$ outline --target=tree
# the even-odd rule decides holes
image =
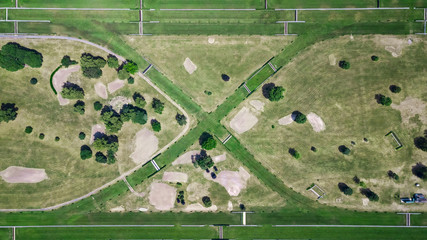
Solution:
[[[111,150],[108,150],[107,153],[107,164],[114,164],[116,161],[115,152]]]
[[[123,126],[123,122],[120,115],[110,106],[104,106],[104,107],[101,112],[101,119],[106,127],[110,132],[118,132],[121,128]]]
[[[416,137],[414,140],[414,145],[419,149],[423,151],[426,151],[427,153],[427,138],[423,137]],[[1,117],[0,120],[1,122]]]
[[[118,58],[115,56],[111,54],[107,56],[107,62],[109,67],[112,68],[117,69],[119,66]]]
[[[152,107],[156,113],[161,114],[162,114],[164,107],[164,103],[159,100],[160,99],[154,98],[153,97]]]
[[[144,108],[146,104],[145,98],[140,94],[140,93],[136,92],[133,95],[133,99],[135,103],[136,106],[142,108]]]
[[[186,119],[185,115],[177,113],[175,117],[176,120],[180,126],[182,126],[186,124],[187,122],[187,117]]]
[[[37,78],[31,78],[30,81],[31,84],[34,85],[38,83],[38,82]]]
[[[71,60],[70,56],[67,55],[63,57],[61,61],[62,67],[63,65],[66,69],[67,68],[71,65],[73,65],[77,64],[77,61],[73,60]]]
[[[427,167],[423,164],[420,162],[418,163],[412,167],[412,173],[416,176],[424,180],[426,180],[427,178]]]
[[[391,170],[390,169],[387,173],[388,177],[397,181],[398,179],[399,181],[399,176],[394,172]]]
[[[40,133],[39,135],[39,139],[43,140],[45,138],[45,134],[44,133]]]
[[[390,91],[394,93],[398,93],[401,92],[401,88],[399,86],[395,85],[390,85],[389,90],[390,88]]]
[[[76,112],[82,115],[85,113],[85,103],[83,101],[79,100],[74,104],[74,112]]]
[[[99,56],[94,56],[89,53],[83,53],[81,56],[80,60],[80,64],[82,69],[83,75],[89,78],[98,78],[102,76],[102,72],[101,68],[105,67],[106,62],[107,61],[103,58]]]
[[[15,42],[10,42],[2,46],[0,53],[0,67],[1,67],[9,71],[17,71],[24,68],[26,64],[27,66],[35,68],[40,68],[43,62],[43,58],[42,54],[35,50],[24,47],[19,44]]]
[[[226,74],[221,74],[221,77],[223,81],[227,81],[226,82],[230,80],[230,77]]]
[[[341,182],[339,184],[338,182],[338,187],[342,193],[343,192],[346,195],[351,195],[353,194],[353,190],[346,184]]]
[[[87,68],[82,68],[83,75],[86,77],[90,78],[94,78],[96,79],[101,77],[102,75],[102,70],[100,68],[94,67],[85,67]]]
[[[27,126],[25,129],[25,133],[29,134],[32,133],[33,129],[31,126]]]
[[[60,137],[56,136],[55,139],[56,142],[60,141]]]
[[[365,196],[371,201],[378,201],[379,199],[378,195],[372,191],[368,188],[364,188],[360,189],[361,194]]]
[[[159,123],[156,119],[152,119],[151,122],[151,124],[153,131],[158,132],[161,130],[161,126],[160,121]]]
[[[138,65],[132,61],[128,60],[123,66],[123,70],[124,68],[128,73],[133,74],[135,74],[138,70]]]
[[[107,163],[107,157],[101,152],[97,152],[95,155],[95,161],[101,163]]]
[[[214,163],[211,157],[208,155],[207,154],[205,150],[202,150],[200,153],[195,156],[195,160],[193,163],[195,167],[199,167],[204,170],[208,169],[214,166]]]
[[[80,132],[79,134],[79,138],[80,140],[84,140],[86,136],[87,135],[83,132]]]
[[[294,157],[295,159],[299,159],[301,158],[301,154],[295,149],[294,148],[290,148],[289,151],[290,155]]]
[[[298,111],[294,111],[291,115],[292,119],[296,122],[300,124],[302,124],[306,122],[307,121],[307,117],[302,113]]]
[[[377,94],[376,93],[375,98],[377,101],[377,103],[385,106],[390,106],[392,102],[391,98],[385,96],[381,94]]]
[[[241,203],[240,205],[239,203],[239,208],[243,211],[247,210],[246,209],[245,205]]]
[[[211,199],[207,196],[204,196],[202,199],[202,201],[206,208],[207,207],[211,207],[212,205]]]
[[[69,99],[80,99],[84,98],[84,91],[81,87],[76,84],[68,82],[66,82],[65,84],[64,82],[63,88],[61,92],[61,96],[64,98]]]
[[[283,87],[279,86],[275,86],[270,90],[268,99],[271,101],[278,101],[284,98],[283,94],[285,91],[285,89]]]
[[[19,110],[15,105],[14,103],[3,103],[1,104],[0,113],[0,123],[3,122],[7,122],[15,120],[18,114],[17,111]]]
[[[94,109],[97,111],[101,110],[103,106],[99,101],[95,101],[97,102],[94,102]]]
[[[350,67],[350,63],[344,60],[341,60],[339,63],[339,67],[343,69],[349,69]]]
[[[122,80],[126,79],[130,77],[130,74],[124,69],[120,69],[118,72],[118,78]]]
[[[342,145],[338,147],[338,150],[345,155],[349,155],[351,151],[349,148],[344,145]]]
[[[92,152],[91,148],[89,146],[85,145],[81,146],[80,152],[80,156],[82,160],[85,160],[91,158],[93,153]]]
[[[203,149],[210,150],[215,148],[217,143],[216,142],[216,141],[212,135],[206,132],[203,132],[201,136],[199,138],[199,143],[202,147]]]
[[[134,78],[131,76],[127,79],[128,83],[129,84],[134,84]]]
[[[142,125],[146,123],[147,121],[147,113],[144,109],[137,107],[134,106],[130,104],[124,104],[120,112],[120,116],[123,122],[125,122],[131,120],[132,120],[133,123],[137,123]]]
[[[371,55],[371,60],[374,61],[378,61],[379,59],[379,57],[374,55],[372,57]]]
[[[93,144],[91,145],[93,146],[95,150],[100,151],[110,150],[114,152],[117,152],[119,147],[118,138],[116,135],[109,135],[101,134],[101,136],[97,136],[94,140]]]

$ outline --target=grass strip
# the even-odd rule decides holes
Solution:
[[[254,74],[247,80],[246,85],[249,89],[251,91],[253,91],[257,89],[259,85],[263,83],[265,81],[275,73],[273,69],[267,63],[263,66]]]
[[[55,89],[53,85],[53,77],[58,70],[63,66],[61,65],[57,67],[52,73],[50,77],[50,86],[53,91],[55,95],[57,95],[57,91]]]

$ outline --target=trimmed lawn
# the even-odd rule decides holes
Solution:
[[[78,0],[74,1],[54,0],[19,0],[18,4],[20,7],[47,8],[139,8],[140,2],[139,0],[119,0],[121,1],[114,0]]]
[[[266,63],[263,67],[248,79],[246,85],[249,89],[251,91],[253,91],[261,84],[271,76],[275,73],[273,69],[267,64]]]
[[[306,0],[302,1],[298,0],[272,0],[268,1],[268,8],[284,9],[295,8],[352,8],[356,7],[359,8],[376,7],[378,1],[374,0],[360,0],[356,1],[350,0]]]
[[[264,1],[260,0],[214,0],[210,1],[194,0],[147,0],[143,2],[145,8],[153,9],[239,9],[260,8],[264,8]]]

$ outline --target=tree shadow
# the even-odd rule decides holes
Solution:
[[[223,81],[227,81],[226,82],[230,80],[230,77],[226,74],[221,74],[221,77]]]
[[[296,110],[297,111],[293,111],[291,115],[292,120],[295,121],[298,116],[302,115],[302,113],[301,112]]]
[[[416,137],[414,140],[414,144],[417,148],[422,150],[425,151],[427,150],[427,138],[423,137]]]
[[[270,95],[270,91],[275,87],[275,84],[273,83],[266,83],[268,84],[264,84],[262,88],[262,93],[264,97],[268,99]]]
[[[427,178],[427,167],[423,164],[420,162],[418,163],[412,167],[412,173],[416,176],[424,180],[425,179]]]
[[[340,145],[338,148],[339,151],[344,154],[347,150],[348,148],[344,145]]]
[[[296,156],[295,155],[297,151],[293,148],[289,148],[288,153],[289,151],[289,155],[290,153],[292,156]]]
[[[375,96],[375,100],[376,100],[378,104],[381,104],[381,99],[385,97],[384,95],[380,94],[376,94]]]
[[[208,139],[213,137],[212,135],[207,132],[203,132],[201,136],[199,138],[199,144],[201,145]]]
[[[339,188],[341,192],[343,192],[347,189],[349,188],[347,184],[341,182],[339,183],[338,184],[338,188]]]

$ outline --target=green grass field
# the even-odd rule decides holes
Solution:
[[[23,7],[46,8],[139,8],[140,2],[139,0],[122,0],[118,1],[114,0],[92,0],[84,1],[80,0],[69,2],[70,1],[54,0],[20,0],[18,3],[19,7]],[[3,0],[6,1],[11,1],[9,0]]]
[[[260,0],[240,0],[236,1],[226,0],[214,0],[209,2],[198,0],[187,0],[183,1],[175,0],[161,0],[157,1],[153,0],[147,0],[143,1],[144,7],[150,9],[239,9],[260,8],[264,8],[264,2]]]
[[[273,69],[267,64],[266,64],[262,67],[253,75],[248,79],[246,84],[250,91],[253,91],[261,84],[267,79],[275,73]]]
[[[296,9],[309,8],[346,8],[355,7],[359,8],[376,7],[377,3],[375,0],[361,0],[357,1],[347,0],[308,0],[304,1],[292,0],[271,0],[267,2],[269,8],[284,9],[293,9],[298,8]]]
[[[1,228],[0,231],[0,239],[3,240],[7,240],[11,239],[11,230],[7,228]]]
[[[15,5],[15,1],[13,0],[0,0],[0,7],[14,7]]]

